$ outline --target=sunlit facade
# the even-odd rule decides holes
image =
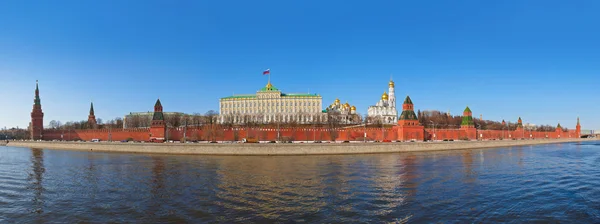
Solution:
[[[283,93],[269,82],[265,87],[257,91],[256,94],[248,94],[228,96],[220,99],[219,111],[220,113],[219,119],[221,123],[230,123],[237,124],[249,122],[264,123],[280,122],[283,123],[296,122],[301,124],[315,122],[322,119],[326,116],[322,111],[322,98],[319,94],[301,93]]]

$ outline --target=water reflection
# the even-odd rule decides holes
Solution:
[[[41,149],[31,149],[32,154],[31,157],[31,165],[32,173],[30,173],[30,180],[31,184],[30,188],[33,193],[32,206],[33,207],[29,208],[31,212],[40,214],[43,213],[44,203],[43,193],[44,191],[43,183],[42,183],[45,170],[44,165],[44,151]]]
[[[462,161],[465,177],[465,182],[470,183],[472,183],[476,181],[476,177],[477,177],[476,173],[474,173],[473,168],[473,159],[472,150],[465,150],[461,155]]]
[[[338,156],[245,157],[142,155],[32,149],[28,151],[16,148],[7,148],[7,153],[0,155],[0,203],[11,206],[0,206],[0,214],[7,214],[7,223],[58,222],[79,222],[208,223],[212,222],[235,223],[305,222],[310,223],[365,223],[398,222],[430,223],[439,221],[453,223],[557,221],[567,222],[590,223],[600,219],[600,166],[600,146],[592,144],[586,145],[563,144],[542,146],[421,153]],[[18,181],[19,177],[18,169],[24,170],[22,184]]]

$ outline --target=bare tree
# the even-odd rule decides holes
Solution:
[[[222,133],[222,128],[218,127],[217,123],[218,115],[214,110],[210,110],[205,114],[204,118],[203,133],[204,131],[205,138],[213,142],[216,141],[217,138],[220,133]],[[219,133],[219,129],[221,130]]]
[[[170,127],[174,127],[176,128],[182,126],[183,120],[184,118],[181,113],[175,113],[171,114],[165,115],[165,123]]]
[[[58,129],[59,126],[58,125],[56,120],[51,120],[49,124],[49,128],[54,129]]]
[[[327,113],[327,127],[329,130],[330,137],[331,141],[335,141],[338,137],[338,130],[337,130],[340,126],[340,113],[336,111],[330,111],[328,112]]]
[[[114,120],[114,124],[113,128],[123,128],[123,119],[120,117],[116,117]]]
[[[202,115],[199,113],[193,113],[191,117],[191,121],[192,120],[189,124],[193,125],[191,126],[200,127],[202,124],[204,119]]]

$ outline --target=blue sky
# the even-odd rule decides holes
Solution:
[[[598,86],[600,79],[600,1],[508,0],[504,1],[168,1],[37,1],[9,0],[0,2],[0,95],[3,99],[0,127],[27,126],[33,102],[35,82],[39,78],[45,125],[52,120],[87,120],[90,100],[94,102],[97,117],[107,120],[135,111],[151,111],[158,96],[166,110],[191,113],[218,109],[218,98],[234,94],[253,93],[266,84],[268,78],[260,73],[270,67],[273,85],[286,92],[309,92],[322,94],[325,106],[337,97],[354,105],[363,113],[380,98],[391,75],[396,83],[396,93],[400,102],[407,95],[411,96],[417,110],[435,109],[460,114],[467,104],[476,115],[483,114],[484,119],[515,121],[520,115],[526,123],[561,125],[574,128],[577,116],[581,117],[583,129],[600,129]]]

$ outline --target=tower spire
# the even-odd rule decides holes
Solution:
[[[96,118],[94,114],[93,103],[94,102],[91,102],[90,107],[90,109],[88,117],[88,123],[91,129],[96,129],[98,126]]]
[[[35,95],[34,104],[36,105],[40,105],[41,103],[40,97],[39,94],[39,89],[38,80],[36,80],[36,84]]]
[[[94,115],[94,111],[93,102],[91,102],[90,110],[89,114],[92,115]]]

